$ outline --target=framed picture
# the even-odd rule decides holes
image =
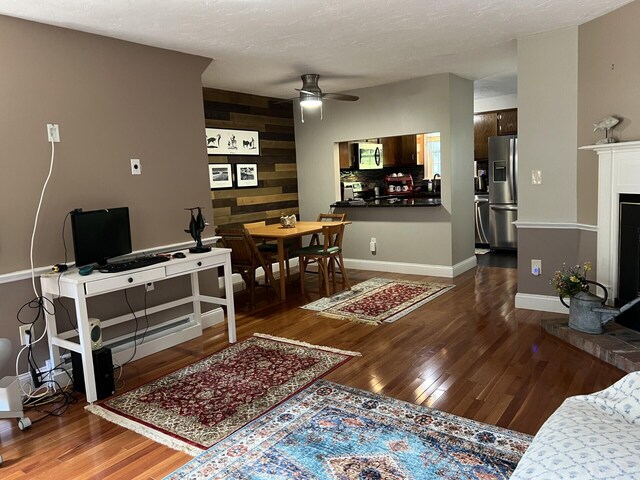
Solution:
[[[232,175],[232,168],[231,164],[209,164],[209,171],[210,187],[211,189],[230,188],[233,186]]]
[[[257,164],[236,164],[236,183],[238,188],[245,187],[258,187],[258,179]]]
[[[234,130],[214,128],[205,128],[207,149],[207,153],[211,155],[260,155],[259,140],[259,131],[238,130]]]

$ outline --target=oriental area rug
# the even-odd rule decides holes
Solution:
[[[454,285],[406,280],[398,280],[379,278],[374,278],[355,285],[350,290],[346,290],[303,306],[302,308],[316,311],[323,316],[377,325],[384,322],[393,322],[450,290]]]
[[[141,434],[172,448],[196,455],[252,420],[258,417],[321,377],[359,354],[255,333],[251,338],[233,345],[215,354],[149,383],[94,405],[86,406],[87,410],[105,419]]]
[[[322,380],[321,380],[231,435],[168,476],[164,480],[247,479],[395,480],[404,479],[493,480],[508,479],[531,441],[531,436],[477,422],[450,414]]]

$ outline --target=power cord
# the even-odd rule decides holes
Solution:
[[[24,385],[20,385],[21,390],[28,400],[46,395],[49,391],[49,383],[45,388],[45,392],[38,393],[42,382],[42,372],[40,372],[33,354],[33,346],[43,340],[47,332],[47,326],[43,316],[46,314],[54,314],[55,309],[52,302],[39,294],[36,285],[35,279],[36,277],[33,257],[35,240],[40,212],[47,187],[52,175],[55,157],[55,144],[51,139],[51,155],[48,173],[41,192],[35,216],[30,245],[30,255],[31,281],[34,294],[35,297],[20,308],[17,314],[18,321],[23,325],[30,324],[30,332],[28,344],[24,346],[19,352],[16,358],[16,376],[20,377],[19,368],[19,360],[22,353],[27,350],[27,359],[31,376],[35,386],[35,391],[30,388],[28,392],[25,392]],[[21,320],[20,315],[26,307],[31,308],[35,308],[37,312],[34,320],[30,322],[25,322]],[[36,325],[39,320],[43,320],[44,326],[42,334],[35,340],[33,340]],[[45,302],[51,303],[51,310],[45,309]]]

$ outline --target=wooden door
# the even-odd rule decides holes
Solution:
[[[488,137],[498,135],[497,122],[497,112],[487,112],[474,115],[474,156],[475,160],[488,159]]]

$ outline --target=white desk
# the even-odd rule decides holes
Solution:
[[[236,343],[235,315],[233,293],[230,249],[222,248],[214,248],[209,253],[191,254],[185,251],[186,258],[175,259],[138,269],[115,273],[101,273],[96,270],[91,275],[81,276],[75,268],[61,275],[57,274],[45,275],[41,277],[42,295],[51,301],[57,297],[66,297],[74,300],[79,334],[72,330],[58,335],[55,315],[45,313],[48,335],[50,361],[56,366],[60,361],[59,347],[82,354],[82,359],[87,401],[91,403],[97,400],[92,351],[91,347],[87,298],[181,276],[190,275],[191,285],[191,296],[146,309],[146,313],[151,314],[190,303],[193,309],[193,323],[184,329],[181,335],[176,335],[173,343],[164,341],[161,348],[166,348],[202,334],[201,313],[201,302],[226,306],[229,343]],[[224,272],[225,298],[200,295],[198,272],[223,266]],[[144,316],[144,312],[136,312],[136,315],[130,314],[100,322],[103,328],[112,326]],[[67,340],[78,335],[78,342]]]

